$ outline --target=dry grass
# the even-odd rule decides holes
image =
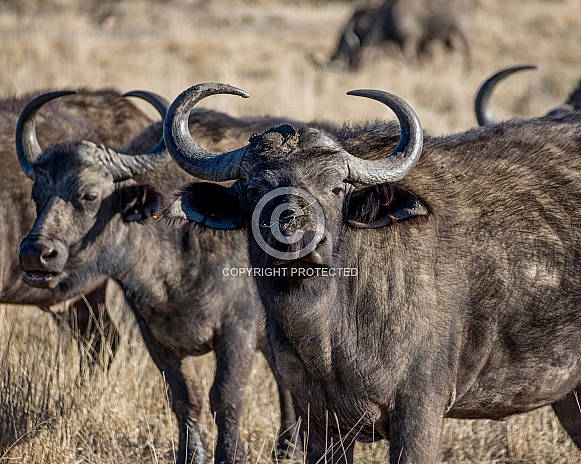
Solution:
[[[124,91],[143,88],[172,98],[191,84],[206,81],[228,82],[247,90],[252,98],[214,97],[204,104],[236,115],[275,114],[301,119],[325,119],[338,122],[350,119],[384,117],[387,111],[376,103],[344,96],[346,91],[357,88],[381,88],[397,93],[414,105],[426,129],[437,134],[467,129],[475,125],[472,103],[475,90],[484,77],[500,67],[525,62],[538,64],[541,70],[514,77],[499,89],[493,102],[499,117],[528,116],[542,113],[564,100],[581,76],[581,22],[578,0],[474,0],[467,33],[472,48],[473,64],[471,72],[465,72],[461,54],[447,55],[440,49],[430,63],[403,63],[400,57],[376,54],[360,73],[346,73],[321,68],[312,63],[326,61],[336,41],[338,28],[349,14],[353,3],[261,0],[204,0],[76,2],[69,0],[0,0],[0,93],[19,93],[37,88],[114,86]],[[108,373],[98,371],[89,378],[79,370],[78,352],[70,335],[36,308],[0,306],[0,462],[61,463],[172,463],[176,425],[167,403],[163,379],[150,360],[130,317],[119,306],[114,316],[123,328],[123,344]],[[580,462],[581,455],[562,431],[551,411],[546,409],[498,423],[483,421],[446,421],[441,455],[448,462]],[[248,391],[243,432],[253,462],[268,462],[278,419],[274,382],[262,359],[257,359]],[[357,447],[357,462],[386,462],[386,442]],[[208,391],[212,379],[213,358],[203,356],[196,365]],[[208,409],[203,420],[207,442],[212,441],[216,431]]]
[[[51,317],[32,307],[4,307],[0,309],[0,463],[19,462],[57,464],[90,463],[171,463],[174,459],[176,425],[167,400],[166,389],[163,379],[150,359],[131,318],[120,312],[121,304],[113,317],[120,322],[124,342],[108,373],[98,370],[91,376],[82,374],[79,367],[79,354],[71,334],[55,323]],[[558,424],[549,408],[514,418],[505,422],[448,420],[445,425],[441,455],[448,462],[551,462],[555,463],[578,462],[581,455]],[[247,391],[242,434],[248,445],[251,463],[267,463],[274,443],[278,420],[275,383],[263,359],[257,356]],[[356,452],[357,462],[375,463],[387,461],[388,445],[384,441],[369,445],[358,445]],[[212,355],[197,359],[195,366],[199,373],[207,398],[213,373],[214,361]],[[202,417],[203,433],[208,444],[215,440],[216,430],[207,404]]]

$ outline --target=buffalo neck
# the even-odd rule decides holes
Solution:
[[[299,281],[286,278],[256,277],[257,287],[267,313],[267,330],[278,365],[291,365],[293,370],[302,369],[306,377],[326,388],[337,380],[357,392],[387,366],[392,374],[381,387],[387,397],[394,393],[406,367],[422,349],[423,340],[435,328],[430,326],[426,317],[427,311],[438,300],[438,292],[432,292],[433,301],[420,301],[421,294],[410,289],[427,286],[436,289],[438,284],[427,280],[429,275],[420,267],[435,260],[414,260],[422,266],[409,265],[412,255],[428,256],[418,229],[404,239],[398,232],[377,230],[364,232],[346,231],[332,266],[336,269],[356,269],[349,274],[332,277],[316,277]],[[286,381],[292,382],[298,377],[289,371],[285,377],[284,368],[282,374]],[[384,250],[382,260],[377,259],[379,250]],[[301,385],[295,385],[292,392],[301,391]],[[407,352],[400,351],[399,346],[407,346]],[[399,250],[388,254],[385,250]],[[363,359],[367,360],[365,365],[360,363]]]
[[[112,247],[111,253],[115,254],[115,264],[105,272],[120,284],[126,293],[137,303],[157,307],[179,304],[187,297],[188,282],[195,281],[203,264],[199,260],[200,255],[197,235],[188,229],[169,229],[152,219],[148,219],[145,223],[131,223],[125,225],[124,239],[119,249]]]

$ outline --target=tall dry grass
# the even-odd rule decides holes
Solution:
[[[562,102],[581,76],[581,22],[578,0],[473,0],[467,31],[472,51],[472,70],[466,73],[461,53],[449,55],[438,49],[434,60],[427,63],[404,63],[400,56],[374,53],[360,73],[341,72],[317,66],[331,55],[341,23],[348,17],[354,2],[239,0],[108,1],[38,0],[0,0],[0,94],[19,93],[37,88],[114,86],[121,90],[148,89],[171,98],[190,85],[205,81],[225,81],[247,90],[252,98],[214,97],[203,104],[237,115],[276,114],[305,120],[324,119],[338,122],[350,119],[391,117],[380,104],[344,96],[346,91],[357,88],[381,88],[397,93],[413,105],[427,130],[438,135],[475,126],[472,103],[475,90],[484,77],[499,67],[525,62],[539,64],[539,71],[516,76],[499,88],[493,103],[499,117],[537,115]],[[119,303],[113,315],[121,328],[123,343],[108,372],[98,370],[89,376],[81,367],[77,346],[70,333],[36,308],[0,306],[0,463],[172,463],[177,435],[163,379],[149,358],[131,317]],[[551,411],[547,409],[501,421],[446,421],[441,456],[447,462],[581,462],[581,455],[560,427]],[[253,463],[267,462],[275,439],[278,417],[275,385],[263,359],[257,358],[247,392],[242,433]],[[373,463],[387,461],[387,443],[357,446],[357,462]],[[212,381],[213,361],[211,354],[194,362],[207,394]],[[202,421],[206,440],[212,444],[216,432],[208,406]]]

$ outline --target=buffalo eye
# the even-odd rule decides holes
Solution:
[[[343,192],[343,188],[339,187],[337,187],[333,189],[332,192],[334,195],[338,196]]]
[[[82,199],[83,201],[88,202],[93,202],[98,198],[98,194],[95,192],[87,192],[83,194]]]

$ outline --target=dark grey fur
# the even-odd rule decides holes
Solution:
[[[65,295],[72,294],[96,276],[108,276],[120,285],[133,309],[150,354],[169,384],[173,409],[179,425],[178,463],[205,463],[207,458],[198,423],[202,402],[199,379],[191,364],[192,357],[215,351],[217,363],[215,378],[210,394],[210,403],[219,429],[214,459],[216,463],[246,462],[244,446],[238,431],[243,405],[243,395],[251,369],[254,353],[257,348],[271,361],[265,340],[263,310],[250,277],[245,279],[227,278],[222,269],[249,267],[244,236],[203,234],[193,228],[169,229],[151,218],[168,192],[193,179],[171,162],[163,169],[154,170],[125,181],[114,182],[110,171],[93,156],[98,148],[83,142],[58,144],[46,150],[34,166],[35,180],[33,194],[38,210],[38,217],[22,246],[48,244],[59,253],[43,264],[30,258],[24,270],[38,273],[54,273],[54,277],[43,284],[57,289]],[[199,110],[190,119],[190,128],[201,135],[202,143],[212,149],[223,150],[244,143],[253,132],[260,131],[283,120],[275,118],[249,118],[239,120],[217,112]],[[295,413],[289,392],[280,387],[282,418],[277,454],[281,457],[294,455]],[[141,153],[155,144],[162,134],[161,124],[156,124],[125,149],[125,153]]]
[[[470,55],[468,43],[461,26],[465,13],[464,0],[385,0],[381,5],[369,5],[357,8],[344,26],[336,49],[331,58],[331,63],[345,62],[350,70],[356,70],[360,67],[364,50],[368,47],[390,44],[397,45],[407,59],[415,57],[423,59],[431,56],[433,43],[442,42],[448,50],[454,50],[456,35],[462,42],[467,67],[470,67]]]
[[[0,303],[37,305],[77,328],[81,337],[94,342],[88,348],[90,359],[97,359],[104,341],[110,340],[110,350],[115,351],[118,339],[118,333],[106,310],[100,312],[100,307],[105,301],[105,287],[103,279],[91,283],[85,288],[79,289],[79,293],[85,293],[88,304],[82,299],[75,298],[62,303],[61,297],[48,290],[32,288],[23,282],[18,257],[18,248],[20,241],[34,224],[35,208],[31,198],[32,182],[20,169],[15,150],[15,129],[18,115],[28,101],[43,92],[35,92],[16,97],[6,97],[0,100],[0,237]],[[40,142],[46,147],[60,140],[72,140],[80,137],[116,148],[123,146],[150,124],[151,120],[128,100],[112,89],[94,90],[84,89],[79,93],[48,104],[43,108],[37,120],[37,131]],[[98,329],[94,318],[102,322],[102,330]]]
[[[295,396],[308,438],[308,463],[316,463],[326,452],[326,462],[353,462],[353,442],[390,439],[390,463],[430,464],[438,460],[441,428],[444,417],[500,419],[550,404],[577,445],[581,446],[581,415],[576,399],[581,379],[581,162],[581,111],[555,117],[510,121],[449,136],[425,137],[422,158],[403,181],[364,187],[347,183],[349,175],[340,155],[341,149],[362,158],[377,159],[387,156],[398,141],[396,126],[380,122],[350,126],[331,134],[312,127],[280,127],[255,138],[246,151],[240,179],[230,188],[212,187],[224,201],[213,204],[198,195],[209,187],[203,183],[192,184],[175,199],[190,217],[212,217],[215,229],[222,222],[246,224],[251,265],[260,268],[297,269],[357,268],[357,277],[254,277],[267,313],[267,334],[281,378]],[[261,197],[279,187],[295,187],[312,194],[324,212],[325,231],[315,250],[301,259],[283,262],[262,251],[250,229],[250,214]],[[301,198],[283,195],[268,203],[264,210],[264,239],[280,251],[292,251],[294,246],[275,241],[267,226],[274,208],[288,201],[291,205],[275,224],[287,237],[298,231],[305,232],[300,247],[313,238],[317,219]],[[172,204],[163,213],[173,219]]]

